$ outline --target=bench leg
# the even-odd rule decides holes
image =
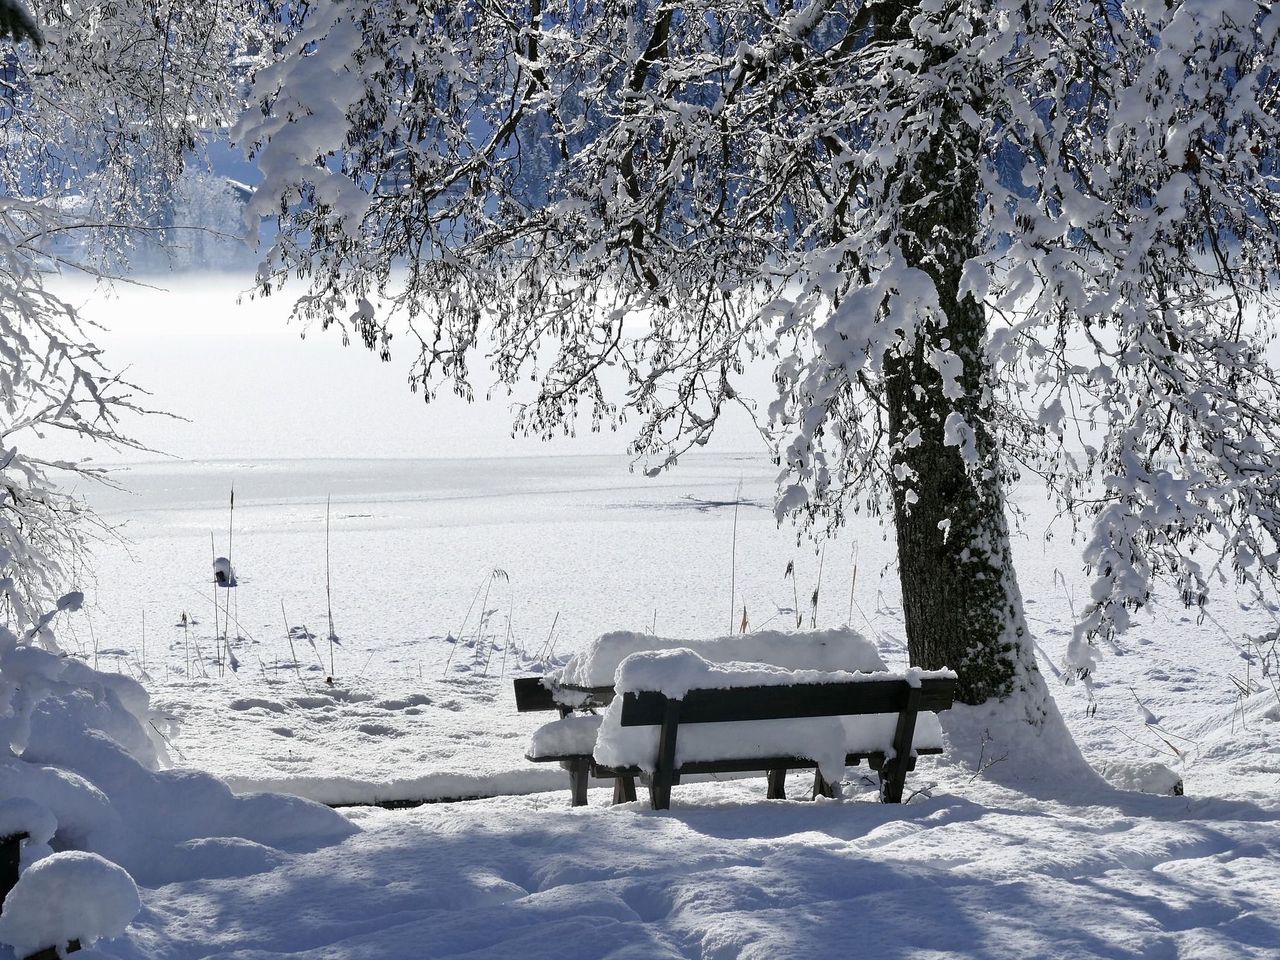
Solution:
[[[901,803],[903,794],[905,790],[905,781],[907,773],[915,769],[915,757],[907,757],[900,767],[896,759],[886,761],[879,771],[881,801],[887,803]]]
[[[911,752],[920,698],[920,688],[914,687],[909,690],[906,703],[899,715],[894,736],[894,757],[883,764],[880,771],[881,783],[881,801],[887,803],[901,803],[907,772],[915,766]]]
[[[893,760],[886,763],[880,772],[880,794],[881,802],[888,803],[901,803],[905,785],[905,769],[901,768],[897,761]]]
[[[584,758],[569,761],[570,782],[571,790],[571,806],[576,807],[587,805],[587,790],[589,775],[589,760]]]
[[[678,781],[676,758],[676,746],[680,715],[680,701],[664,697],[664,707],[662,724],[659,732],[658,755],[656,767],[651,778],[650,789],[651,806],[655,810],[667,810],[670,806],[671,787]]]
[[[820,769],[816,769],[812,795],[815,800],[819,796],[834,800],[835,794],[835,786],[824,778]]]
[[[27,833],[16,833],[0,838],[0,911],[4,899],[12,888],[17,884],[19,877],[21,846],[22,841],[28,838]]]
[[[785,767],[769,770],[767,773],[767,799],[786,800],[785,785],[787,770]]]
[[[666,810],[670,808],[671,787],[671,783],[660,783],[656,777],[649,785],[650,801],[652,809],[657,810]]]
[[[637,798],[634,776],[616,776],[614,783],[613,804],[628,802],[634,802]]]

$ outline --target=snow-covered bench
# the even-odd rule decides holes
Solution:
[[[820,634],[764,634],[687,644],[658,640],[661,649],[636,652],[641,635],[608,634],[556,674],[516,681],[517,710],[558,710],[562,717],[536,730],[525,757],[535,762],[559,762],[569,771],[573,806],[586,804],[588,777],[614,779],[614,803],[635,799],[635,777],[648,776],[655,807],[668,805],[671,786],[685,774],[766,771],[770,799],[785,798],[784,779],[789,769],[817,768],[813,794],[831,796],[846,766],[866,762],[881,775],[883,799],[899,803],[906,772],[914,768],[916,755],[942,753],[941,729],[934,711],[950,707],[955,676],[947,672],[891,674],[870,644],[851,631],[825,631]],[[667,783],[659,760],[668,700],[682,704],[692,696],[691,707],[678,710],[668,736],[675,745],[680,724],[690,725],[680,737],[680,751]],[[774,656],[785,664],[725,662],[733,653]],[[600,684],[611,667],[617,686]],[[593,713],[607,707],[603,718]]]
[[[593,752],[599,720],[591,715],[613,702],[615,675],[620,664],[633,653],[679,649],[690,650],[709,662],[746,661],[769,664],[788,670],[854,671],[871,672],[888,669],[873,644],[852,629],[840,628],[793,634],[769,630],[698,641],[655,637],[649,634],[621,631],[604,634],[573,657],[560,669],[543,677],[519,678],[513,681],[517,712],[558,711],[561,719],[542,726],[533,736],[526,758],[534,762],[558,762],[569,771],[572,805],[585,805]],[[614,775],[614,803],[636,800],[634,774]],[[771,777],[770,798],[779,791]],[[584,711],[588,716],[571,716]]]
[[[941,731],[935,712],[951,707],[956,677],[949,671],[908,670],[903,674],[790,671],[762,664],[713,664],[685,649],[631,655],[618,667],[615,698],[600,721],[590,768],[593,775],[618,777],[648,774],[653,809],[668,809],[672,787],[686,774],[763,771],[769,773],[769,797],[784,798],[782,785],[787,769],[817,768],[814,795],[832,796],[846,766],[865,762],[879,773],[883,802],[901,802],[907,771],[914,769],[916,755],[942,753]]]

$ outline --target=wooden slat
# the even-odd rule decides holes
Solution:
[[[512,680],[518,712],[560,710],[563,715],[575,711],[606,707],[615,697],[612,686],[588,688],[554,684],[543,677],[525,677]]]
[[[678,772],[681,776],[697,774],[764,771],[784,767],[791,769],[812,769],[817,766],[816,762],[808,758],[789,756],[776,756],[753,758],[734,758],[705,761],[693,761],[681,765]],[[600,779],[623,775],[639,776],[643,771],[637,766],[613,768],[592,762],[592,775]],[[847,753],[845,760],[846,766],[856,766],[865,760],[877,767],[885,755],[878,753]],[[935,750],[930,752],[941,753]]]
[[[562,684],[557,686],[557,690],[564,691],[561,695],[562,700],[566,701],[570,699],[569,694],[579,695],[573,698],[575,707],[581,709],[607,707],[615,697],[615,692],[612,685],[597,687],[586,687],[569,684]]]
[[[590,754],[563,754],[540,756],[532,756],[526,752],[525,759],[531,762],[537,763],[554,762],[567,762],[585,758],[589,760],[591,756]]]
[[[952,702],[955,681],[950,679],[927,679],[916,689],[904,680],[882,680],[846,683],[748,687],[720,690],[691,690],[681,702],[680,723],[734,722],[831,716],[846,716],[897,713],[904,708],[912,690],[917,690],[919,710],[932,711],[948,709]],[[668,699],[659,692],[641,691],[625,694],[621,719],[621,726],[647,726],[661,724]]]
[[[64,949],[60,951],[54,945],[44,948],[26,956],[23,960],[60,960],[64,955],[79,952],[82,948],[80,941],[72,938],[67,944]]]
[[[513,685],[518,712],[548,711],[557,709],[557,705],[551,690],[544,685],[541,677],[526,677],[513,679]]]

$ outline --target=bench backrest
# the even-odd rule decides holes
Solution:
[[[678,700],[654,691],[627,692],[624,697],[620,722],[622,726],[661,725],[669,715],[669,704],[678,703],[679,723],[731,722],[836,716],[845,716],[947,710],[952,704],[956,680],[952,678],[927,678],[914,687],[905,679],[855,681],[842,683],[744,687],[725,689],[694,689]]]
[[[514,678],[513,685],[518,713],[556,709],[557,705],[550,689],[543,685],[541,676]]]
[[[603,707],[608,705],[614,697],[613,687],[587,688],[568,687],[546,682],[546,677],[536,677],[514,678],[513,685],[518,712],[527,712],[559,710],[563,713],[568,710]]]
[[[655,691],[629,691],[624,694],[619,725],[626,727],[659,726],[657,752],[651,782],[651,799],[655,809],[669,808],[671,786],[679,780],[676,745],[680,725],[695,723],[731,722],[880,714],[898,714],[891,746],[880,763],[882,797],[889,802],[901,802],[906,772],[910,762],[918,712],[947,710],[952,704],[956,680],[954,676],[921,678],[914,684],[903,678],[866,680],[824,684],[812,683],[720,689],[691,689],[679,700]]]

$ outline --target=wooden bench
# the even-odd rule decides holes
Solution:
[[[695,724],[894,714],[898,715],[890,751],[874,750],[847,753],[845,760],[847,767],[866,761],[879,775],[882,802],[901,803],[907,771],[914,769],[916,754],[941,754],[941,747],[912,749],[918,713],[949,709],[953,700],[955,678],[923,678],[916,683],[898,678],[837,683],[803,683],[790,685],[691,690],[679,700],[654,691],[626,692],[619,721],[623,727],[659,726],[657,751],[649,785],[652,808],[669,809],[671,789],[685,774],[763,771],[768,774],[769,798],[786,798],[782,787],[787,769],[816,768],[814,760],[799,756],[715,758],[677,764],[677,742],[681,725]],[[593,761],[589,768],[595,776],[635,776],[641,772],[639,767],[606,767]],[[832,796],[835,790],[817,773],[813,795]]]
[[[518,712],[558,711],[562,721],[576,711],[593,711],[607,706],[614,698],[613,687],[584,688],[560,686],[538,677],[516,678],[513,683]],[[525,758],[535,763],[557,762],[570,773],[571,806],[585,806],[592,758],[590,747],[584,750],[535,755],[531,753],[525,753]],[[637,798],[634,774],[614,775],[614,803],[633,801]]]
[[[880,680],[692,690],[678,700],[650,690],[624,694],[620,725],[627,727],[659,726],[658,747],[652,774],[648,776],[652,808],[669,809],[671,788],[685,775],[762,771],[767,774],[768,799],[785,799],[785,776],[791,769],[816,769],[812,796],[834,796],[834,785],[825,781],[814,760],[802,756],[730,757],[698,760],[676,767],[676,747],[680,724],[693,724],[896,714],[897,720],[890,750],[857,751],[846,754],[845,766],[855,766],[864,761],[879,774],[882,801],[901,803],[907,772],[915,768],[916,755],[941,754],[941,747],[913,748],[918,713],[948,710],[953,703],[954,678],[923,678],[916,684],[902,678]],[[560,762],[569,772],[573,806],[586,805],[588,778],[614,779],[614,803],[636,800],[635,778],[647,776],[639,766],[613,767],[601,764],[584,745],[575,751],[525,757],[535,762]],[[594,710],[608,705],[616,696],[612,687],[588,688],[563,687],[537,677],[515,680],[517,711],[559,710],[562,720],[576,710]]]

